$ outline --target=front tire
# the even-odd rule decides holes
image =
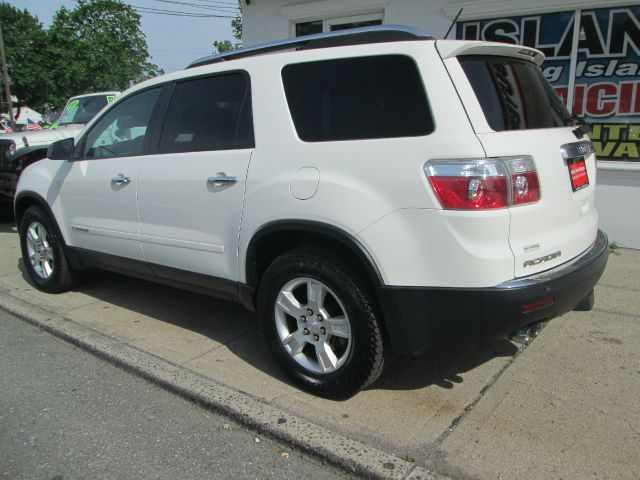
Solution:
[[[60,293],[70,289],[75,285],[76,276],[69,264],[61,240],[58,236],[54,223],[47,213],[41,208],[37,206],[32,206],[25,211],[19,226],[19,232],[23,261],[29,276],[38,289],[50,293]]]
[[[311,393],[330,398],[348,398],[375,381],[384,368],[385,344],[376,302],[366,279],[347,259],[315,248],[305,247],[284,254],[273,261],[264,274],[258,293],[257,310],[259,323],[266,339],[278,362],[295,383]]]

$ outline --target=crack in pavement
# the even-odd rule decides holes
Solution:
[[[527,348],[531,343],[521,346],[513,356],[499,371],[494,374],[478,393],[472,401],[464,407],[463,411],[456,417],[452,421],[448,427],[439,435],[433,443],[432,446],[435,450],[451,435],[466,417],[482,399],[491,388],[496,384],[499,379],[520,356]],[[545,327],[542,324],[540,331]]]

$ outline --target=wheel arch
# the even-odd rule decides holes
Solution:
[[[247,249],[245,266],[246,282],[249,287],[253,289],[257,287],[264,272],[273,259],[286,251],[306,245],[318,245],[351,254],[359,266],[362,267],[372,285],[376,286],[384,284],[382,276],[373,258],[362,243],[349,233],[333,225],[320,222],[304,220],[286,220],[267,223],[256,231],[249,242]]]
[[[20,148],[17,149],[13,156],[13,160],[18,160],[26,156],[28,160],[34,160],[34,161],[46,158],[49,146],[49,144],[45,145],[33,145]]]
[[[22,191],[16,195],[14,202],[14,208],[15,222],[19,230],[23,215],[27,209],[33,206],[37,206],[43,209],[49,217],[55,229],[56,236],[60,239],[62,246],[66,253],[70,262],[74,268],[79,268],[79,264],[73,256],[69,254],[65,237],[63,235],[53,211],[48,203],[42,196],[35,192],[31,191]]]
[[[42,207],[55,223],[57,228],[57,224],[51,208],[44,198],[40,195],[31,191],[22,191],[16,195],[14,202],[14,209],[16,224],[19,225],[26,210],[33,206],[37,206]],[[58,233],[60,233],[58,228]]]

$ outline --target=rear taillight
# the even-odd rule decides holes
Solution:
[[[540,187],[536,168],[533,159],[529,156],[519,156],[515,157],[506,157],[502,158],[511,174],[512,205],[518,205],[537,202],[540,198]]]
[[[540,188],[536,169],[532,158],[528,156],[507,157],[476,159],[430,160],[425,164],[424,169],[429,181],[444,209],[470,210],[495,209],[536,202],[540,199]]]

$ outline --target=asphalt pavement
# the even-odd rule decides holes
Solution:
[[[300,453],[286,446],[261,437],[225,417],[193,404],[147,381],[124,371],[5,312],[0,311],[0,393],[0,478],[33,480],[108,479],[268,479],[301,478],[313,479],[348,478],[345,474],[313,458],[303,458]]]

